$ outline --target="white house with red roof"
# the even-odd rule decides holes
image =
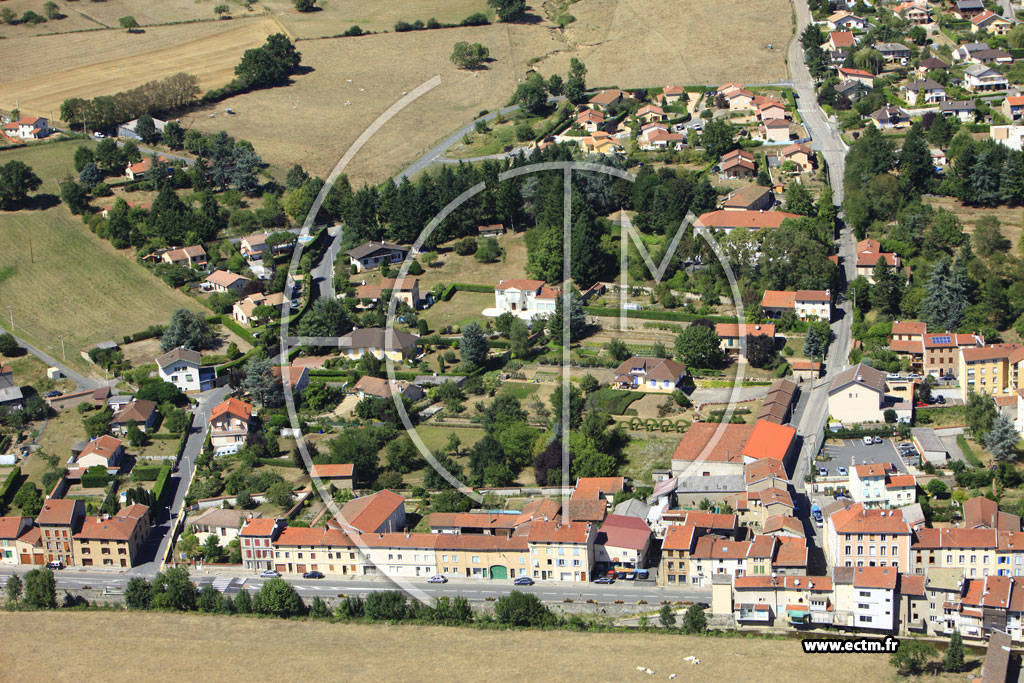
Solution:
[[[47,118],[28,116],[23,116],[19,120],[10,122],[4,125],[4,134],[9,137],[23,139],[39,139],[47,137],[50,133]]]
[[[694,228],[717,229],[727,234],[738,227],[744,227],[752,231],[763,229],[774,229],[780,227],[782,222],[788,218],[797,219],[801,216],[787,212],[780,211],[746,210],[716,210],[701,214],[694,223]]]
[[[495,307],[483,310],[483,315],[490,317],[496,317],[506,312],[511,313],[522,319],[528,320],[539,314],[548,314],[554,312],[557,298],[560,290],[548,287],[544,281],[520,278],[515,278],[506,280],[500,280],[495,289]]]
[[[606,517],[599,530],[594,544],[595,560],[599,568],[611,569],[615,567],[625,567],[635,569],[644,569],[647,565],[647,555],[650,547],[652,535],[651,529],[644,520],[635,517],[612,514]]]
[[[211,437],[211,446],[219,452],[225,451],[230,447],[236,449],[247,443],[249,433],[252,426],[252,420],[255,413],[252,405],[235,398],[230,398],[214,407],[210,415]]]
[[[790,291],[766,290],[762,298],[761,306],[764,313],[772,318],[792,310],[799,320],[814,319],[830,321],[832,316],[832,310],[830,290],[798,290],[794,292]]]

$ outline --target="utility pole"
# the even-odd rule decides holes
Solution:
[[[13,335],[14,329],[13,311],[12,306],[8,305],[5,307],[8,309],[10,316],[10,326],[11,324],[10,330]]]
[[[64,335],[57,335],[61,341],[62,351],[62,357],[64,361],[66,361],[65,348],[64,339]]]

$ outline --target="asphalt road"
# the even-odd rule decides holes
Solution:
[[[49,366],[57,367],[63,375],[76,383],[78,389],[82,390],[87,389],[96,389],[107,383],[103,381],[87,377],[71,369],[51,356],[37,348],[29,344],[24,340],[16,336],[15,340],[32,355],[44,362]],[[110,384],[117,383],[114,379]]]
[[[510,580],[451,580],[444,584],[431,584],[420,578],[414,580],[417,588],[430,597],[453,597],[461,595],[472,601],[483,601],[487,598],[498,598],[514,590],[537,594],[543,601],[558,602],[567,598],[577,601],[594,600],[599,604],[608,604],[618,600],[634,603],[642,599],[656,606],[661,600],[710,602],[711,592],[657,587],[653,581],[645,582],[619,581],[611,585],[600,585],[589,583],[539,582],[531,586],[514,586]],[[365,596],[368,592],[402,590],[386,579],[332,579],[310,580],[286,578],[303,597]],[[80,590],[84,588],[122,590],[131,576],[110,572],[78,570],[72,568],[56,572],[57,590]],[[192,579],[200,587],[216,582],[215,586],[228,594],[236,594],[240,589],[258,590],[266,580],[251,576],[206,575],[193,573]],[[13,573],[23,574],[30,567],[14,567],[0,571],[0,584]],[[145,573],[151,577],[156,571]],[[143,573],[133,570],[133,574]]]
[[[311,269],[312,282],[309,295],[318,298],[333,298],[335,294],[333,283],[334,275],[334,263],[342,244],[342,229],[339,225],[328,230],[332,240],[322,259]]]

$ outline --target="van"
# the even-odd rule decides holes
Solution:
[[[215,456],[223,456],[236,454],[239,450],[240,446],[237,444],[230,444],[224,446],[218,447],[215,452]]]
[[[873,441],[872,437],[870,436],[864,436],[862,440],[864,445],[872,445]]]

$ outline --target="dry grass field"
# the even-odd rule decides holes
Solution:
[[[0,627],[6,635],[0,645],[8,681],[111,681],[111,656],[130,665],[112,679],[130,676],[134,680],[203,680],[236,681],[267,680],[285,671],[289,679],[420,681],[428,680],[463,681],[496,680],[519,681],[667,680],[669,674],[709,681],[749,681],[780,680],[813,670],[827,671],[832,682],[895,680],[886,655],[858,654],[804,656],[799,642],[755,639],[711,639],[643,634],[586,634],[568,632],[498,631],[434,627],[330,624],[313,622],[135,613],[0,613]],[[25,657],[24,653],[37,651],[40,633],[46,633],[47,657]],[[697,655],[702,662],[696,668],[683,659],[689,655]],[[117,639],[116,652],[108,635],[116,632],[128,635]],[[650,667],[657,675],[650,678],[635,668]],[[956,680],[951,675],[933,680]]]
[[[16,333],[60,359],[61,343],[57,335],[65,335],[66,355],[70,365],[91,371],[95,368],[78,357],[80,349],[88,344],[109,339],[120,340],[123,335],[142,330],[154,323],[166,323],[172,311],[182,307],[199,308],[195,302],[179,292],[171,289],[131,259],[113,249],[109,243],[95,236],[61,204],[43,210],[35,209],[5,213],[0,223],[0,272],[12,267],[11,275],[0,281],[0,302],[12,306]],[[31,166],[44,181],[40,193],[57,195],[56,179],[72,168],[72,157],[78,143],[68,142],[0,152],[0,165],[16,158]],[[3,325],[9,325],[8,311],[4,310]]]
[[[941,208],[951,211],[956,215],[963,225],[965,232],[972,233],[980,220],[986,216],[994,216],[999,219],[1003,236],[1010,242],[1011,248],[1017,248],[1022,236],[1022,223],[1024,216],[1020,208],[1004,206],[993,208],[971,207],[965,206],[953,197],[930,197],[927,201],[933,207],[937,209]]]
[[[260,18],[151,27],[141,34],[129,34],[123,30],[99,31],[32,37],[13,37],[4,41],[7,74],[18,74],[0,84],[0,108],[12,108],[17,102],[24,113],[58,116],[61,102],[70,97],[88,98],[111,94],[183,71],[197,75],[202,91],[223,85],[233,78],[234,69],[245,49],[259,46],[269,34],[280,31],[279,25],[271,18]]]
[[[0,25],[0,35],[10,38],[18,36],[37,35],[112,28],[120,30],[118,18],[128,15],[133,16],[141,26],[201,20],[217,21],[213,8],[218,4],[220,0],[163,0],[156,2],[145,0],[105,0],[101,2],[89,2],[58,0],[57,3],[64,18],[39,24]],[[36,0],[5,0],[4,7],[10,8],[19,18],[27,9],[43,15],[42,4]],[[242,16],[248,14],[240,5],[231,4],[232,16]]]
[[[483,13],[493,20],[494,13],[484,0],[406,0],[390,3],[373,0],[320,0],[316,5],[322,9],[316,12],[301,13],[294,9],[293,0],[264,0],[258,4],[277,15],[290,33],[298,38],[317,38],[339,35],[355,24],[365,31],[392,31],[396,22],[403,21],[411,24],[419,19],[425,23],[433,17],[440,22],[457,24],[473,13]]]

